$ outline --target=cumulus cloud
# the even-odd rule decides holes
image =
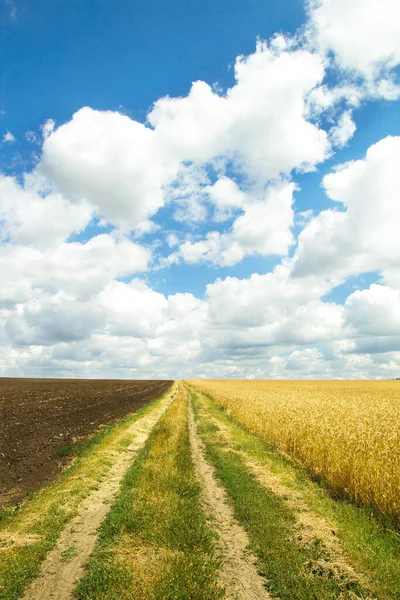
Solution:
[[[244,249],[228,234],[222,234],[215,231],[207,233],[204,239],[194,242],[187,240],[181,244],[179,252],[166,259],[171,263],[180,261],[181,259],[188,264],[193,264],[209,262],[215,265],[226,266],[232,266],[241,261],[245,254]]]
[[[57,125],[51,118],[41,127],[43,150],[34,172],[0,177],[0,369],[6,374],[154,377],[376,377],[400,374],[400,273],[398,232],[400,191],[398,175],[399,137],[388,137],[371,146],[363,159],[347,162],[324,177],[323,186],[333,206],[317,214],[311,209],[294,214],[295,176],[314,170],[338,148],[343,148],[354,136],[356,109],[368,98],[396,99],[400,93],[391,69],[400,63],[398,10],[394,0],[372,1],[312,0],[308,5],[307,39],[276,36],[268,42],[259,41],[254,53],[236,58],[233,85],[225,91],[200,80],[193,83],[187,95],[157,99],[143,124],[117,112],[80,108],[67,123]],[[172,253],[161,257],[161,266],[182,263],[231,267],[247,256],[278,256],[282,262],[271,272],[209,282],[203,296],[186,293],[163,294],[138,277],[152,267],[152,251],[164,253],[158,221],[166,216],[168,229],[162,232]],[[351,294],[343,304],[327,300],[334,287],[348,276],[378,270],[381,281]],[[28,130],[26,140],[39,143],[39,137]],[[146,247],[141,236],[152,236]],[[302,227],[297,245],[294,233]]]
[[[296,350],[290,354],[285,365],[285,369],[290,372],[299,373],[304,376],[320,375],[322,370],[329,371],[329,364],[325,359],[324,355],[316,348],[308,348],[303,350]]]
[[[218,221],[222,221],[231,217],[234,210],[242,208],[246,201],[246,195],[240,188],[237,183],[227,176],[223,175],[217,179],[213,185],[206,186],[204,190],[208,195],[209,201],[215,206],[216,220]]]
[[[347,322],[355,331],[355,335],[372,336],[400,336],[400,291],[380,284],[372,284],[368,289],[355,291],[346,299],[345,306],[345,317]]]
[[[238,57],[235,66],[235,85],[224,94],[218,93],[202,80],[194,83],[187,97],[179,98],[164,98],[157,101],[148,117],[150,124],[154,127],[161,146],[181,160],[205,163],[217,157],[225,157],[236,162],[249,178],[266,182],[294,169],[309,170],[325,158],[329,148],[327,134],[305,118],[305,105],[308,94],[322,81],[324,74],[324,64],[319,56],[305,50],[287,48],[287,42],[282,38],[282,44],[259,42],[255,51],[252,55]]]
[[[277,187],[272,187],[268,189],[263,199],[247,205],[244,210],[244,214],[240,215],[234,222],[232,228],[232,238],[249,254],[258,254],[263,256],[274,255],[285,255],[294,240],[291,231],[293,224],[293,211],[292,206],[295,187],[294,183],[287,183]]]
[[[30,297],[25,304],[20,306],[18,310],[11,312],[4,326],[5,334],[19,345],[53,345],[59,342],[71,342],[90,338],[91,334],[101,323],[101,315],[90,302],[78,301],[73,295],[60,291],[52,295],[36,290],[35,294]]]
[[[48,372],[86,376],[169,377],[203,376],[226,377],[280,377],[285,378],[394,376],[399,365],[400,353],[389,346],[363,348],[357,344],[361,334],[362,320],[357,323],[351,314],[351,305],[360,298],[351,298],[346,308],[320,300],[329,287],[323,278],[309,277],[305,285],[290,278],[290,267],[281,267],[266,275],[254,275],[248,279],[229,278],[208,285],[204,301],[190,294],[176,294],[165,296],[138,280],[127,283],[120,281],[105,285],[99,294],[78,299],[65,290],[53,293],[39,292],[17,308],[0,311],[3,351],[1,362],[7,373],[44,374]],[[344,339],[349,322],[354,336],[357,343]],[[363,339],[371,341],[370,330],[366,329]],[[365,351],[380,352],[378,357]]]
[[[310,277],[306,282],[291,278],[289,265],[280,265],[273,272],[265,275],[254,274],[248,279],[241,280],[230,277],[207,286],[208,311],[210,323],[221,328],[226,333],[229,328],[234,339],[250,348],[253,343],[262,345],[299,344],[315,343],[340,337],[343,318],[343,308],[335,304],[321,301],[321,297],[331,288],[323,278]]]
[[[36,190],[28,185],[22,186],[13,177],[0,176],[0,218],[2,225],[0,232],[0,240],[11,240],[15,243],[33,247],[43,251],[58,247],[74,232],[82,231],[91,220],[91,211],[88,205],[83,203],[72,205],[60,194],[54,193],[43,196]]]
[[[190,264],[209,262],[215,265],[228,266],[238,263],[247,255],[256,255],[265,256],[276,255],[281,256],[286,255],[294,239],[291,231],[294,221],[294,214],[292,206],[295,187],[293,183],[285,183],[269,187],[264,193],[264,197],[260,199],[244,195],[235,184],[226,178],[223,182],[223,191],[218,184],[219,180],[212,188],[212,194],[217,189],[217,201],[221,207],[220,195],[222,191],[226,208],[229,201],[234,202],[236,207],[242,205],[242,213],[236,217],[229,232],[222,234],[216,231],[208,233],[205,238],[198,241],[186,240],[180,247],[179,251],[172,256],[173,260],[182,260]]]
[[[373,78],[380,74],[382,70],[387,70],[400,64],[400,6],[397,0],[351,0],[311,0],[308,2],[310,22],[320,48],[326,52],[332,51],[338,64],[343,68],[357,71],[367,78]]]
[[[323,211],[308,223],[300,235],[296,252],[297,262],[294,274],[301,276],[312,273],[340,277],[371,271],[399,270],[400,266],[400,251],[398,229],[400,218],[400,206],[398,200],[400,193],[400,180],[398,175],[400,148],[400,137],[389,136],[370,146],[364,159],[349,162],[339,166],[334,172],[324,176],[323,185],[329,198],[342,204],[343,210],[328,209]]]
[[[106,321],[106,329],[111,335],[135,337],[139,338],[155,336],[158,327],[163,323],[165,318],[164,313],[167,306],[167,300],[163,295],[152,290],[144,283],[140,281],[135,281],[127,285],[122,282],[115,281],[106,287],[99,296],[99,303],[104,308]]]
[[[114,278],[131,276],[147,269],[151,254],[146,248],[123,237],[115,237],[109,234],[99,234],[85,243],[76,242],[64,243],[51,252],[45,252],[26,246],[10,244],[0,245],[0,276],[2,283],[0,290],[0,301],[7,305],[18,305],[26,302],[35,295],[35,290],[44,291],[51,295],[56,294],[61,291],[79,298],[97,295]]]
[[[87,201],[102,215],[108,217],[110,221],[123,227],[127,225],[135,226],[156,212],[163,204],[163,196],[162,187],[176,175],[176,165],[169,160],[167,155],[161,156],[154,145],[154,131],[122,114],[109,111],[98,111],[87,107],[79,110],[71,121],[61,126],[46,137],[43,146],[43,152],[40,169],[56,186],[59,191],[73,202]]]
[[[142,124],[116,112],[94,110],[86,106],[75,113],[72,120],[55,129],[55,121],[47,121],[43,128],[44,144],[39,169],[63,196],[74,203],[85,201],[97,212],[118,226],[133,228],[156,213],[168,201],[181,201],[177,217],[182,220],[186,211],[197,220],[205,219],[204,198],[216,205],[218,218],[223,219],[227,210],[243,203],[243,194],[223,171],[226,164],[233,164],[238,174],[248,179],[248,185],[261,185],[297,170],[309,171],[326,158],[330,148],[327,133],[306,117],[307,97],[324,77],[324,63],[317,54],[301,49],[295,49],[282,38],[281,42],[259,42],[253,55],[237,57],[235,67],[235,84],[223,94],[202,81],[194,82],[187,96],[179,98],[166,97],[156,101],[148,116],[148,124]],[[223,172],[211,186],[204,167],[210,163]]]

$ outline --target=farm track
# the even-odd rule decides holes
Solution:
[[[14,379],[0,378],[0,506],[6,506],[11,503],[22,499],[27,492],[35,490],[47,484],[59,474],[62,468],[71,459],[59,456],[63,448],[68,452],[68,447],[94,433],[106,425],[133,413],[146,404],[166,392],[173,381],[144,381],[41,379]]]
[[[134,440],[126,449],[116,456],[113,465],[105,478],[94,492],[83,501],[77,514],[62,532],[55,546],[48,554],[42,565],[40,574],[29,587],[22,598],[26,600],[41,600],[45,599],[60,600],[70,600],[73,596],[73,589],[84,573],[84,567],[97,541],[96,531],[106,516],[119,489],[121,481],[134,457],[143,446],[153,428],[176,397],[176,385],[170,393],[153,409],[143,417],[133,423],[126,434],[134,436]]]
[[[204,454],[205,450],[204,445],[198,434],[193,412],[190,391],[187,391],[188,399],[188,414],[189,432],[192,450],[192,456],[202,487],[203,498],[209,514],[215,521],[219,538],[220,552],[222,563],[220,582],[226,591],[226,598],[230,600],[265,600],[271,597],[265,589],[262,577],[258,574],[255,564],[255,557],[248,553],[249,539],[246,532],[234,518],[233,510],[227,502],[227,496],[223,487],[217,482],[214,469],[205,459]]]
[[[293,512],[298,528],[297,541],[303,545],[312,545],[321,541],[325,546],[324,559],[320,565],[321,569],[329,570],[339,578],[345,576],[353,579],[363,580],[349,564],[334,529],[334,525],[323,518],[310,509],[298,491],[287,485],[279,475],[271,472],[266,465],[262,463],[243,450],[236,450],[234,437],[229,428],[220,420],[208,412],[207,416],[219,431],[220,436],[224,441],[231,452],[236,452],[243,460],[248,470],[262,486],[284,500]]]

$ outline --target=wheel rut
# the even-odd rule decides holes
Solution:
[[[225,490],[217,481],[215,475],[215,470],[205,459],[205,450],[204,445],[198,434],[193,412],[190,392],[187,389],[188,403],[188,412],[189,432],[193,459],[202,487],[203,499],[210,515],[214,519],[219,537],[219,548],[222,561],[222,567],[220,577],[220,583],[225,589],[227,600],[266,600],[271,598],[264,586],[264,579],[259,575],[255,565],[256,559],[248,552],[249,540],[246,532],[234,518],[233,510],[227,502],[227,496]]]
[[[42,565],[40,574],[30,585],[21,600],[72,600],[74,587],[84,574],[85,565],[97,542],[97,530],[105,518],[118,491],[122,480],[135,455],[144,445],[152,429],[176,397],[177,390],[176,383],[170,393],[154,409],[132,424],[126,434],[135,436],[129,446],[116,456],[113,464],[108,473],[96,490],[83,500],[78,513],[68,524],[62,532],[55,546],[47,555]]]
[[[301,545],[310,547],[322,541],[324,547],[324,559],[315,562],[315,567],[330,572],[336,577],[343,580],[345,578],[351,581],[357,581],[368,588],[369,584],[365,577],[356,572],[349,562],[342,547],[339,539],[336,534],[334,524],[316,513],[309,507],[299,491],[285,484],[283,479],[277,474],[273,473],[270,469],[248,453],[235,447],[235,440],[229,427],[219,419],[207,412],[207,418],[217,427],[221,439],[229,450],[239,455],[249,471],[262,486],[278,497],[282,498],[293,513],[297,526],[296,540]]]

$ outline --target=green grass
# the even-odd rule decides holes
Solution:
[[[70,456],[74,453],[74,449],[73,445],[65,445],[58,447],[56,450],[56,455],[60,457]]]
[[[0,600],[17,600],[22,594],[27,584],[39,574],[41,565],[47,554],[54,546],[63,528],[77,513],[81,501],[96,488],[111,466],[113,453],[126,444],[126,430],[138,419],[158,404],[163,396],[146,405],[135,414],[105,428],[93,436],[73,447],[74,461],[51,485],[30,495],[21,503],[13,505],[0,511]]]
[[[234,422],[216,405],[193,393],[195,412],[200,434],[206,446],[207,457],[216,468],[216,474],[225,487],[231,499],[236,518],[247,530],[251,543],[252,549],[258,558],[259,571],[267,578],[267,586],[272,594],[283,600],[328,600],[373,597],[357,580],[330,567],[326,560],[327,553],[323,543],[317,539],[313,545],[302,545],[296,541],[296,525],[295,516],[283,498],[276,495],[261,485],[249,471],[237,450],[253,451],[255,455],[267,452],[270,456],[273,451],[258,437],[247,433]],[[220,436],[218,427],[206,416],[208,411],[224,421],[233,431],[235,442],[232,446],[226,444]],[[275,454],[276,459],[282,468],[283,460]],[[206,408],[206,412],[199,410],[200,404]]]
[[[61,554],[61,559],[64,563],[69,561],[80,554],[80,552],[77,548],[73,546],[70,546],[64,550]]]
[[[101,527],[99,544],[90,562],[87,576],[81,581],[74,595],[81,600],[111,599],[120,600],[216,600],[223,597],[223,593],[217,582],[218,562],[214,554],[213,533],[202,509],[199,485],[191,458],[185,395],[181,394],[153,430],[146,444],[125,477],[117,500]]]

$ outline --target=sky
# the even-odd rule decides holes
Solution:
[[[323,379],[400,378],[400,5],[397,0],[203,0],[82,1],[78,0],[0,0],[0,375],[25,377]]]

